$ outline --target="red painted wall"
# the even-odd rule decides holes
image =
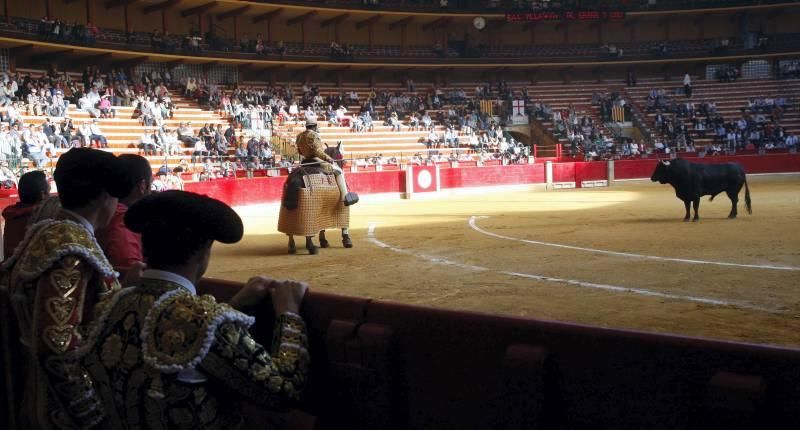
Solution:
[[[575,182],[575,163],[553,163],[553,182],[557,183],[566,182]]]
[[[580,186],[581,181],[587,181],[604,180],[608,179],[608,162],[575,162],[575,179],[578,186]]]
[[[741,164],[747,173],[777,173],[800,172],[800,154],[766,154],[764,155],[720,156],[697,158],[686,158],[690,161],[700,163],[715,163],[737,162]],[[623,160],[615,162],[615,179],[644,179],[650,177],[658,160],[654,159],[645,159],[641,160]]]
[[[474,167],[440,168],[441,189],[446,189],[471,187],[545,183],[544,164],[495,166]]]
[[[349,189],[357,193],[362,194],[391,193],[400,193],[405,192],[405,171],[394,170],[392,171],[356,173],[346,173],[346,177]]]
[[[545,182],[545,172],[544,163],[503,166],[495,164],[482,167],[463,167],[455,168],[440,166],[441,189],[503,185],[540,184]],[[186,184],[186,190],[211,196],[234,206],[279,201],[286,176],[276,177],[260,177],[248,179],[228,179]],[[740,162],[747,173],[773,173],[800,172],[800,154],[785,154],[776,154],[728,156],[689,158],[689,161],[707,163]],[[369,172],[347,173],[349,189],[361,194],[405,193],[405,170],[385,170],[380,172]],[[607,179],[607,162],[553,163],[554,182],[575,182],[579,187],[581,181]],[[615,161],[615,179],[644,179],[649,178],[658,160],[653,159]],[[0,195],[0,209],[16,202],[17,198]]]
[[[185,190],[207,195],[225,202],[233,206],[273,202],[280,200],[286,176],[266,177],[246,179],[229,179],[190,183],[186,184]],[[370,194],[396,192],[405,192],[404,171],[391,171],[356,173],[347,173],[346,176],[349,188],[361,194]]]
[[[271,202],[280,200],[282,192],[282,187],[286,177],[267,177],[247,179],[227,179],[190,183],[186,184],[185,190],[209,196],[225,202],[230,205],[235,206],[259,203]]]

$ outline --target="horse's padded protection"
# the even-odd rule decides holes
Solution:
[[[340,229],[349,227],[350,212],[348,207],[343,204],[341,195],[334,175],[318,174],[304,175],[303,178],[305,187],[298,190],[297,208],[292,210],[282,203],[278,223],[278,231],[289,235],[306,236],[313,236],[325,229]]]

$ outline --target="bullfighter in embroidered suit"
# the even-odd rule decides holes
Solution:
[[[116,273],[94,238],[94,230],[107,224],[112,216],[119,197],[127,194],[130,185],[118,167],[117,160],[111,153],[85,148],[71,150],[59,158],[54,175],[62,206],[55,219],[45,219],[30,227],[23,240],[2,268],[2,285],[7,288],[13,304],[15,316],[4,315],[5,323],[13,323],[12,317],[18,321],[22,346],[30,356],[28,369],[17,369],[17,383],[25,385],[24,401],[20,405],[20,427],[25,428],[88,428],[102,421],[103,410],[90,378],[77,360],[76,352],[82,347],[94,324],[96,314],[112,293],[120,288]]]
[[[325,153],[323,144],[318,133],[316,119],[310,118],[306,120],[306,130],[298,135],[296,139],[296,145],[299,153],[303,158],[303,163],[318,162],[323,169],[328,173],[334,174],[345,206],[349,206],[357,203],[359,199],[357,193],[348,192],[343,170],[338,165],[334,159]]]
[[[243,418],[240,408],[243,398],[272,409],[298,399],[304,387],[309,363],[305,325],[297,313],[307,285],[292,281],[276,281],[263,277],[252,278],[227,304],[218,303],[209,295],[197,296],[195,284],[207,269],[212,242],[236,243],[244,234],[241,219],[230,207],[214,199],[184,191],[167,191],[146,197],[131,206],[125,216],[127,228],[142,235],[143,253],[148,266],[137,285],[117,293],[102,316],[83,361],[104,401],[106,412],[104,424],[113,429],[229,429],[241,427]],[[233,308],[257,303],[270,293],[277,318],[272,348],[259,345],[247,330],[255,320]]]

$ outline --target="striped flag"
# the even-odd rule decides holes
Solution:
[[[486,112],[488,115],[493,116],[493,109],[494,105],[493,101],[489,100],[481,100],[480,103],[480,108],[482,112]]]

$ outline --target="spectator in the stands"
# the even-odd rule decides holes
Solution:
[[[9,131],[9,125],[6,123],[0,123],[0,162],[8,162],[17,159],[21,151],[19,144],[13,137]]]
[[[7,106],[11,105],[14,101],[16,96],[16,91],[14,88],[16,81],[10,81],[5,84],[0,86],[0,106]]]
[[[433,52],[437,55],[441,57],[445,57],[445,51],[443,46],[440,40],[437,39],[434,44],[432,48]]]
[[[194,135],[194,131],[191,127],[191,123],[189,122],[183,123],[182,121],[177,129],[178,139],[186,145],[192,147],[193,147],[195,143],[199,141],[200,139]]]
[[[786,147],[791,149],[793,148],[797,148],[798,144],[798,136],[795,134],[794,134],[787,136],[785,139],[785,145]]]
[[[281,57],[285,56],[287,50],[284,44],[283,40],[279,40],[276,45],[275,50],[275,52],[279,54]]]
[[[686,73],[683,79],[683,83],[684,93],[687,98],[691,98],[692,96],[692,81],[690,75]]]
[[[145,129],[140,137],[138,146],[146,156],[152,156],[156,155],[156,145],[154,137],[152,130],[148,128],[149,129]]]
[[[116,110],[112,108],[110,96],[103,96],[99,102],[98,107],[100,112],[100,116],[104,118],[114,118],[116,114]]]
[[[100,117],[100,111],[95,108],[95,104],[92,100],[89,94],[86,94],[78,100],[78,108],[89,113],[90,117],[95,118]]]
[[[94,45],[95,42],[100,33],[99,28],[90,22],[87,22],[85,29],[85,42],[90,45]]]
[[[439,138],[437,134],[433,128],[430,128],[428,132],[428,133],[426,141],[426,145],[428,149],[438,148],[439,142]]]
[[[388,119],[387,120],[387,125],[391,126],[392,127],[392,131],[398,131],[398,133],[401,129],[401,120],[400,120],[396,111],[392,111],[392,112]]]
[[[68,147],[68,142],[59,132],[58,128],[55,124],[51,122],[49,116],[41,126],[43,132],[51,144],[58,148],[64,148]]]
[[[31,124],[22,134],[23,150],[23,155],[26,156],[34,162],[37,167],[43,167],[47,160],[47,156],[46,151],[51,145],[44,134],[35,125]]]
[[[7,259],[12,255],[16,247],[23,239],[27,228],[28,220],[36,205],[49,196],[50,190],[50,186],[44,171],[36,170],[24,174],[19,178],[18,188],[19,202],[4,209],[2,215],[5,222],[5,227],[3,233],[3,255]]]
[[[118,157],[120,166],[125,171],[129,181],[133,186],[127,195],[119,199],[114,215],[106,226],[97,230],[96,237],[98,242],[112,266],[116,268],[128,268],[138,262],[143,262],[141,236],[129,230],[124,223],[124,218],[129,207],[150,193],[153,175],[150,163],[143,157],[132,154],[123,154]]]
[[[93,140],[99,142],[101,148],[108,148],[108,144],[107,139],[102,131],[99,126],[97,119],[94,119],[90,126],[90,140]]]
[[[255,53],[258,55],[266,55],[267,53],[266,45],[264,40],[260,32],[257,36],[256,40],[255,49]]]
[[[224,132],[221,124],[218,124],[216,128],[213,131],[213,149],[214,153],[218,156],[223,156],[227,155],[228,149],[228,145],[224,135]]]
[[[251,45],[249,37],[247,33],[246,33],[240,38],[239,47],[241,52],[250,52],[251,50]]]
[[[192,153],[192,157],[191,158],[193,164],[201,160],[209,154],[209,152],[203,140],[199,139],[195,141]]]

